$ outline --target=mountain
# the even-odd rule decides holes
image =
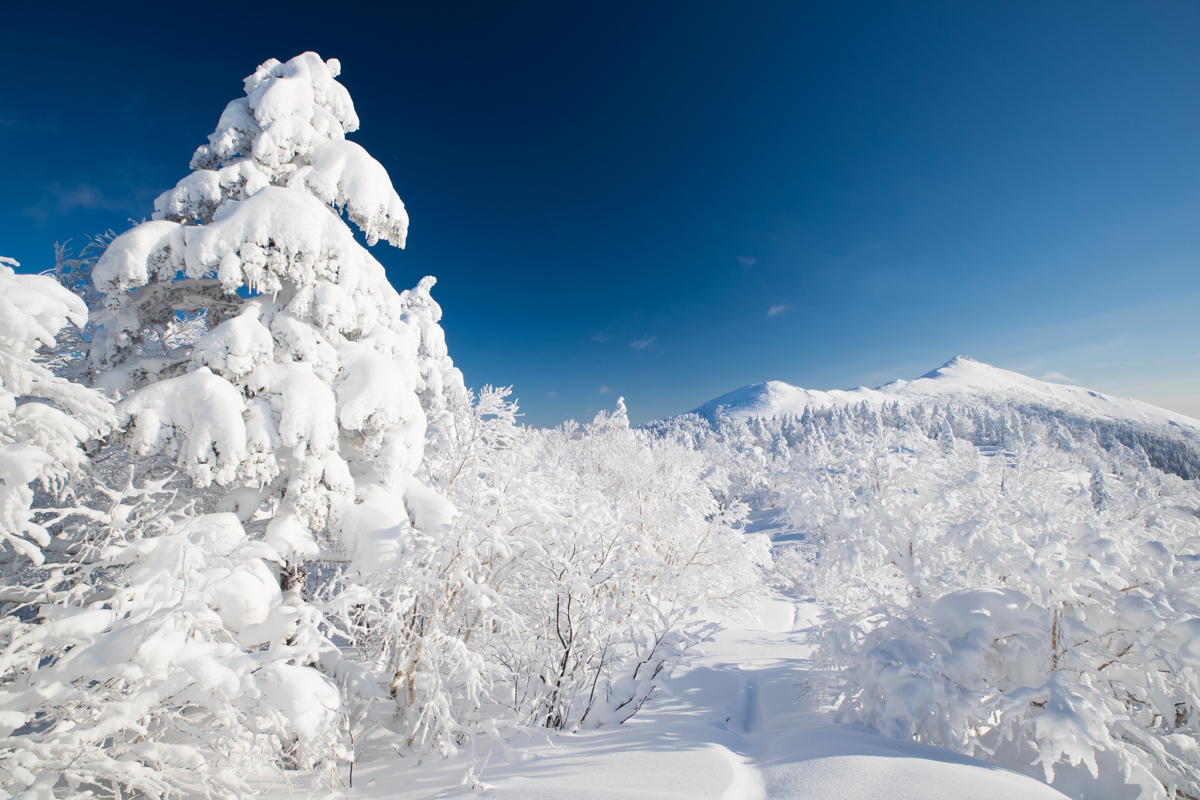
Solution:
[[[1117,443],[1133,448],[1142,447],[1156,467],[1188,479],[1200,479],[1200,420],[1132,399],[1113,396],[1074,386],[1045,382],[959,356],[913,381],[898,380],[876,388],[823,391],[803,389],[778,381],[749,385],[721,396],[693,410],[692,414],[711,423],[720,418],[735,419],[801,417],[805,412],[866,404],[875,408],[897,404],[902,408],[924,405],[973,409],[982,414],[1018,412],[1028,417],[1056,420],[1077,435],[1095,435],[1102,446],[1110,450]]]
[[[1117,397],[1074,386],[1046,382],[982,363],[965,356],[957,356],[941,367],[911,381],[898,380],[873,389],[862,387],[853,389],[824,391],[803,389],[778,381],[749,385],[730,392],[704,404],[691,412],[710,418],[719,415],[736,418],[798,416],[807,408],[823,408],[867,402],[873,406],[900,401],[901,405],[925,403],[930,404],[983,405],[1022,409],[1034,408],[1064,413],[1071,416],[1173,429],[1200,443],[1200,420],[1132,399]]]

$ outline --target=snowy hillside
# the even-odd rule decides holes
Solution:
[[[1200,443],[1200,420],[1153,406],[1137,400],[1107,395],[1081,387],[1046,382],[979,362],[965,356],[957,356],[944,365],[912,381],[898,380],[873,389],[862,387],[846,390],[823,391],[803,389],[778,381],[745,386],[709,401],[692,412],[709,417],[719,413],[735,418],[801,416],[805,409],[857,404],[866,401],[874,406],[893,402],[910,403],[980,403],[1017,409],[1038,407],[1077,416],[1173,428]]]
[[[801,418],[805,414],[863,405],[873,408],[911,409],[941,407],[953,415],[953,409],[972,409],[974,414],[994,414],[1002,418],[1016,411],[1026,417],[1057,421],[1077,436],[1093,433],[1107,451],[1117,443],[1132,449],[1142,448],[1156,468],[1190,479],[1200,478],[1200,420],[1135,400],[1107,395],[1081,387],[1046,382],[958,356],[941,367],[912,381],[897,380],[874,389],[864,387],[830,391],[808,390],[777,381],[748,385],[710,401],[690,412],[712,423],[721,418],[735,420]],[[669,421],[648,426],[651,430],[673,424]],[[985,434],[977,444],[992,443]]]

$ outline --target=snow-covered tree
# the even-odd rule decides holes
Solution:
[[[109,432],[116,422],[111,404],[97,392],[62,378],[37,360],[39,350],[56,346],[56,334],[67,325],[85,326],[88,314],[85,302],[47,276],[15,274],[16,261],[0,257],[0,554],[8,583],[25,558],[39,565],[46,559],[42,549],[51,546],[51,536],[32,511],[35,486],[56,495],[84,470],[85,456],[80,445]]]
[[[349,698],[371,694],[370,681],[326,639],[322,616],[304,601],[303,564],[314,558],[353,560],[358,530],[343,530],[345,512],[373,491],[390,492],[402,509],[408,495],[425,496],[413,480],[427,437],[453,439],[448,405],[464,388],[445,350],[430,278],[401,295],[339,217],[342,211],[374,242],[380,238],[402,247],[408,218],[382,167],[343,135],[359,125],[348,95],[334,79],[339,65],[308,53],[282,64],[272,59],[246,80],[246,97],[229,104],[208,144],[193,159],[194,172],[156,202],[156,217],[115,238],[92,267],[89,284],[106,296],[91,333],[88,377],[115,401],[61,377],[31,360],[37,345],[50,346],[65,320],[85,329],[86,304],[48,277],[8,276],[0,303],[5,349],[6,445],[6,544],[34,561],[50,537],[30,512],[29,480],[58,483],[84,466],[78,443],[115,427],[120,432],[101,451],[131,468],[122,484],[111,467],[93,476],[90,495],[42,512],[60,527],[86,531],[87,556],[72,552],[70,575],[49,579],[54,603],[32,606],[22,592],[10,592],[0,632],[4,745],[0,786],[38,798],[62,791],[247,796],[283,768],[308,768],[343,755]],[[184,483],[159,474],[163,456],[185,474]],[[399,543],[411,525],[407,518],[384,537]],[[48,402],[15,404],[17,396]]]
[[[121,401],[117,407],[136,453],[168,453],[199,487],[224,486],[225,505],[248,520],[261,506],[267,539],[295,568],[314,558],[354,558],[352,535],[341,537],[343,517],[358,496],[376,486],[403,499],[422,457],[428,425],[445,425],[447,398],[463,391],[461,376],[448,359],[429,277],[409,292],[396,293],[381,266],[356,240],[338,212],[344,212],[372,244],[381,239],[402,248],[409,218],[383,167],[362,148],[344,138],[360,125],[349,94],[337,80],[340,64],[308,52],[287,62],[267,61],[245,80],[245,96],[228,104],[207,144],[195,151],[192,173],[156,200],[154,218],[115,238],[95,267],[92,280],[106,295],[106,308],[92,346],[92,362],[104,373],[96,383]],[[208,330],[195,342],[172,343],[172,331],[185,315],[202,314]]]

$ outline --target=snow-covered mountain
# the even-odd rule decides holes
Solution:
[[[777,381],[748,385],[709,401],[691,412],[710,418],[719,414],[735,418],[801,416],[804,410],[858,404],[865,401],[875,406],[898,401],[902,404],[960,404],[1054,411],[1078,418],[1087,418],[1171,429],[1200,444],[1200,420],[1132,399],[1111,396],[1081,387],[1046,382],[982,363],[965,356],[957,356],[941,367],[911,381],[898,380],[873,389],[862,387],[846,390],[808,390]]]

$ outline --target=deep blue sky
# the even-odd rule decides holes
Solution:
[[[1135,397],[1200,417],[1200,5],[1195,2],[954,2],[910,3],[379,3],[172,5],[26,3],[4,9],[6,70],[0,85],[0,252],[38,269],[50,266],[51,244],[149,216],[153,198],[187,173],[187,162],[257,63],[310,50],[339,59],[363,124],[355,138],[386,166],[412,217],[408,250],[374,247],[398,289],[435,274],[451,353],[471,385],[512,384],[530,423],[585,419],[625,394],[634,422],[681,412],[743,384],[775,379],[822,390],[911,378],[961,353],[1007,368]]]

